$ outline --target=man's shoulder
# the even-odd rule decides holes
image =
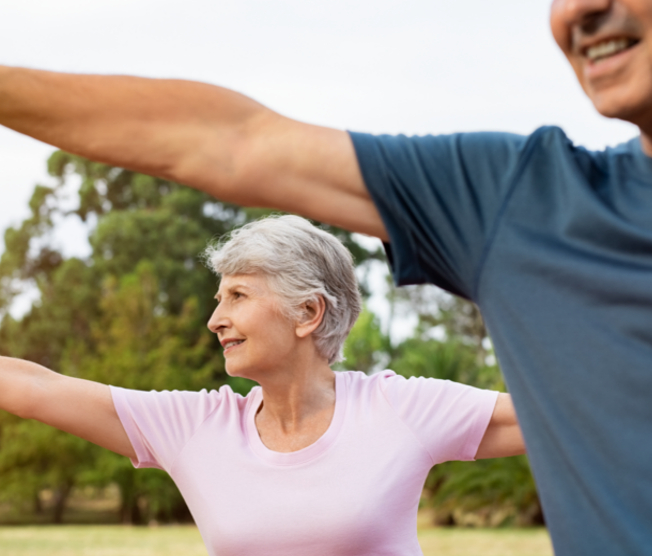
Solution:
[[[616,159],[649,159],[644,153],[638,136],[612,146],[607,146],[601,149],[593,149],[575,143],[560,126],[541,126],[525,138],[530,148],[553,152],[557,154],[564,153],[570,156],[582,159],[591,159],[598,163]]]

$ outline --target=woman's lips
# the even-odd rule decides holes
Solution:
[[[224,343],[224,354],[230,352],[238,347],[244,343],[244,340],[230,340]]]

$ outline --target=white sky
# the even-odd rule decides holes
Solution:
[[[552,41],[548,27],[549,0],[465,0],[215,0],[23,0],[3,3],[0,19],[0,63],[69,72],[118,73],[200,80],[234,88],[287,115],[314,123],[361,131],[418,134],[476,130],[499,130],[528,133],[543,124],[559,124],[577,142],[595,149],[620,142],[637,134],[632,126],[599,117],[584,97],[570,69]],[[0,233],[27,215],[27,201],[36,182],[48,183],[44,163],[52,148],[0,127]],[[71,225],[59,240],[68,253],[81,253],[85,246]]]

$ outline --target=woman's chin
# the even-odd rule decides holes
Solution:
[[[257,373],[251,369],[243,369],[236,366],[226,364],[225,369],[226,373],[231,377],[236,378],[243,378],[256,381],[257,383]]]
[[[237,369],[230,369],[227,365],[225,369],[225,370],[228,376],[229,375],[231,377],[239,377],[244,378],[241,374]]]

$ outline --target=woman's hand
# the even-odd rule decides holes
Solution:
[[[61,375],[34,363],[18,359],[0,357],[0,409],[4,410],[26,419],[34,419],[75,435],[127,457],[135,457],[135,452],[116,412],[109,387],[99,383]]]
[[[510,394],[499,394],[490,422],[476,454],[476,459],[483,459],[512,456],[526,453],[524,441],[511,398]]]

